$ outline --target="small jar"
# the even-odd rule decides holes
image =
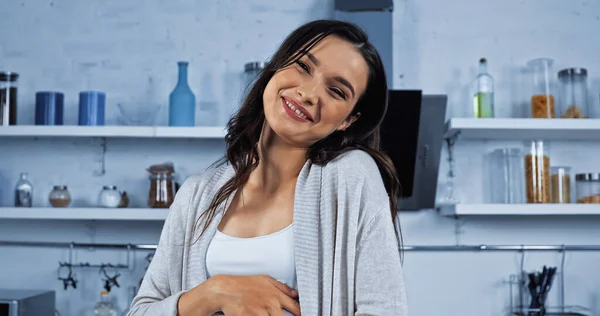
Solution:
[[[600,203],[600,173],[582,173],[575,176],[576,181],[576,185],[577,203],[588,204],[596,203]]]
[[[55,185],[49,195],[49,200],[50,204],[54,207],[68,207],[71,201],[71,196],[67,188],[67,186],[63,185]]]
[[[554,73],[552,70],[553,60],[548,58],[538,58],[528,62],[527,65],[532,75],[533,86],[531,100],[530,99],[531,115],[532,118],[555,118],[555,95],[554,86],[555,84],[553,79]]]
[[[558,71],[558,77],[560,85],[560,110],[561,118],[589,118],[587,75],[587,70],[582,68],[569,68]]]
[[[109,208],[116,208],[120,206],[121,200],[121,195],[116,186],[112,185],[108,186],[103,186],[103,188],[99,195],[98,202],[99,206]]]
[[[525,143],[525,169],[526,197],[527,203],[550,203],[551,199],[550,192],[550,164],[549,147],[546,141],[539,140],[535,140]]]
[[[562,166],[555,166],[550,168],[551,180],[551,203],[571,203],[571,168]]]
[[[150,185],[148,204],[149,208],[169,208],[172,203],[174,199],[175,191],[172,175],[171,173],[163,172],[159,172],[149,175]]]

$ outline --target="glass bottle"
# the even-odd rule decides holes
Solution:
[[[195,126],[195,97],[188,84],[188,62],[180,61],[178,64],[178,80],[177,84],[169,97],[169,126]]]
[[[71,201],[71,197],[69,192],[67,186],[63,185],[55,185],[49,195],[49,200],[50,204],[54,207],[68,207]]]
[[[105,291],[102,291],[100,296],[100,300],[95,304],[94,309],[94,315],[97,316],[114,316],[116,315],[116,311],[113,304],[110,301],[108,296],[109,292]]]
[[[531,114],[532,118],[555,118],[555,99],[554,84],[552,68],[553,60],[548,58],[538,58],[528,62],[527,65],[532,73],[533,78],[533,86],[531,100]]]
[[[532,141],[525,142],[525,169],[526,191],[527,203],[551,203],[550,186],[550,156],[548,143],[542,140],[534,140]]]
[[[481,58],[479,62],[479,73],[476,80],[476,90],[474,96],[473,112],[475,118],[494,118],[494,96],[493,77],[488,72],[487,65],[487,61],[485,58]]]
[[[150,185],[148,204],[149,208],[169,208],[174,200],[175,190],[172,174],[167,172],[159,171],[160,172],[153,173],[149,175]]]
[[[587,79],[587,70],[583,68],[568,68],[558,72],[559,85],[560,89],[560,114],[561,118],[589,118]]]
[[[28,179],[28,173],[21,173],[20,178],[17,183],[15,189],[15,207],[32,207],[33,191],[33,187],[31,183]]]

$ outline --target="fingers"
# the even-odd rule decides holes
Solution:
[[[295,316],[299,316],[301,315],[300,306],[299,304],[296,300],[285,295],[281,295],[280,300],[280,301],[282,308],[286,310]]]
[[[274,308],[270,310],[269,311],[268,315],[271,316],[286,316],[282,309]]]
[[[272,284],[281,291],[288,296],[292,298],[298,298],[298,292],[283,283],[276,280],[268,276],[266,276],[270,283]]]

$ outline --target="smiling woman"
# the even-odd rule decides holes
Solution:
[[[395,208],[399,185],[392,162],[379,148],[379,128],[387,109],[387,86],[385,73],[379,55],[362,30],[354,25],[340,21],[320,20],[303,25],[287,37],[256,81],[243,105],[228,124],[227,149],[224,159],[201,174],[188,178],[178,192],[165,223],[155,255],[137,295],[133,301],[129,315],[388,315],[408,315],[403,273],[399,249],[401,236]]]

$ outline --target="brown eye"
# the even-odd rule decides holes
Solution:
[[[299,60],[296,63],[303,69],[308,73],[310,73],[310,69],[308,65],[305,63]]]
[[[340,90],[336,88],[331,88],[330,90],[339,96],[343,99],[345,100],[346,98],[345,94]]]

